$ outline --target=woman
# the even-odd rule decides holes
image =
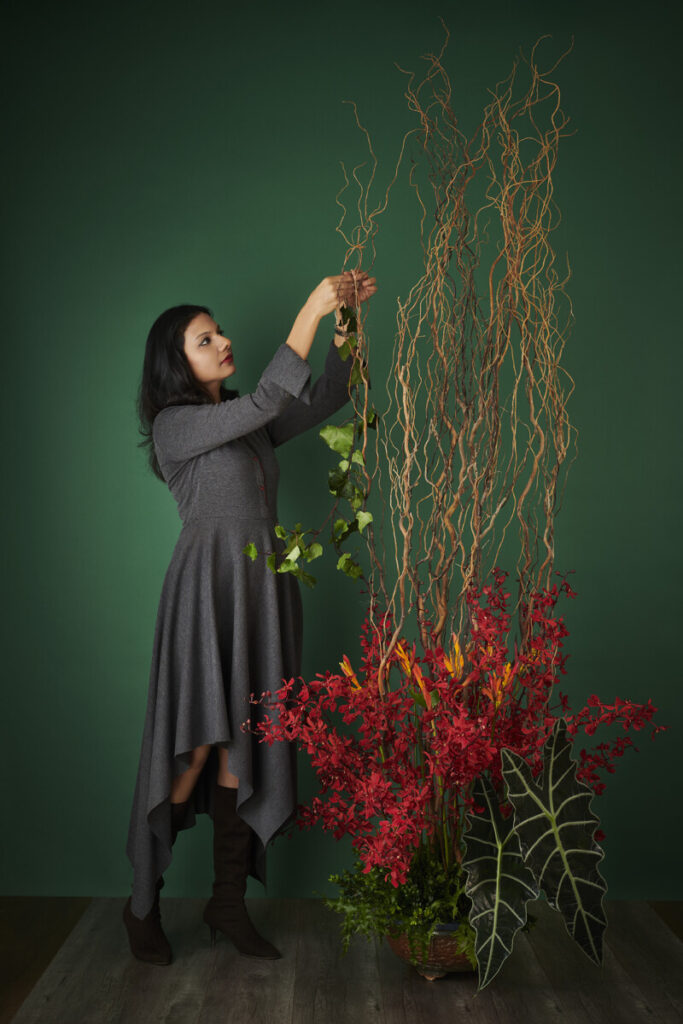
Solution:
[[[166,482],[177,502],[183,525],[163,583],[156,622],[146,715],[126,850],[135,873],[123,915],[133,955],[152,964],[170,964],[172,951],[160,925],[159,894],[178,831],[194,826],[198,812],[213,817],[214,893],[203,913],[214,943],[216,928],[228,935],[242,955],[275,958],[281,953],[256,932],[243,904],[248,873],[266,883],[265,847],[290,821],[296,808],[296,749],[294,743],[258,744],[241,724],[258,715],[249,704],[250,694],[274,689],[301,671],[302,608],[297,579],[288,573],[272,573],[265,564],[268,552],[284,550],[284,542],[276,536],[278,467],[274,448],[326,419],[349,401],[348,383],[352,359],[342,360],[337,350],[344,342],[340,309],[367,300],[376,290],[376,280],[357,270],[325,278],[313,291],[297,317],[287,340],[277,348],[253,393],[242,396],[221,386],[237,370],[234,349],[205,306],[175,306],[159,316],[148,335],[138,405],[154,473]],[[335,309],[337,324],[322,374],[311,387],[308,355],[320,320]],[[253,541],[260,555],[253,561],[242,549]]]

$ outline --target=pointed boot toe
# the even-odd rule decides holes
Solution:
[[[157,965],[169,965],[172,961],[172,951],[169,943],[161,927],[158,900],[158,889],[154,904],[145,918],[139,918],[132,913],[130,896],[124,906],[123,920],[127,930],[131,951],[136,958],[142,961]]]
[[[136,958],[147,963],[158,965],[169,965],[172,961],[172,949],[162,929],[159,902],[159,894],[165,883],[163,877],[158,878],[153,904],[145,918],[139,918],[133,914],[131,906],[131,897],[129,896],[124,907],[122,918],[127,931],[131,951]],[[185,816],[188,800],[182,803],[170,805],[171,821],[171,845],[173,846]]]
[[[223,904],[212,898],[204,909],[203,918],[210,930],[211,946],[215,945],[216,931],[220,931],[230,940],[241,955],[252,958],[277,959],[282,957],[280,951],[271,943],[258,933],[249,916],[244,903]]]

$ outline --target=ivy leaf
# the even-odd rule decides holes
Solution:
[[[298,544],[295,544],[293,548],[287,553],[287,557],[286,561],[296,563],[301,554],[301,549]]]
[[[352,423],[342,426],[328,425],[321,429],[319,434],[331,449],[346,458],[348,458],[353,444],[354,430],[354,425]]]
[[[362,532],[365,526],[372,521],[373,521],[373,517],[371,513],[362,510],[358,510],[356,514],[356,518],[360,532]]]
[[[360,363],[356,361],[352,369],[349,382],[350,386],[354,386],[360,383],[362,379]]]
[[[352,496],[347,498],[349,501],[353,510],[357,512],[360,508],[366,495],[364,491],[354,485],[351,485],[353,490]]]
[[[332,538],[335,543],[340,543],[346,539],[351,533],[358,531],[358,524],[355,518],[349,522],[342,518],[336,520],[333,529]]]
[[[276,572],[276,557],[277,557],[275,552],[274,552],[267,556],[266,562],[267,566],[272,572]]]
[[[338,347],[338,351],[341,359],[344,361],[352,354],[357,344],[357,338],[353,335],[349,335],[341,346]]]
[[[330,491],[334,494],[338,494],[347,481],[347,474],[343,473],[338,469],[329,471],[328,476],[328,486]]]
[[[299,534],[293,534],[289,539],[287,544],[283,553],[284,557],[298,558],[298,555],[292,555],[294,548],[300,548],[300,543],[301,538]]]
[[[362,453],[359,449],[355,449],[353,453],[351,461],[355,463],[359,464],[363,466],[365,464]]]
[[[276,524],[274,530],[277,537],[284,540],[287,536],[287,530],[282,526],[280,524]]]
[[[305,552],[305,556],[307,561],[311,561],[321,556],[323,552],[322,544],[315,542],[308,547]]]
[[[342,324],[346,325],[351,332],[355,332],[357,328],[357,321],[355,312],[353,307],[342,305],[340,308],[340,313]]]
[[[341,540],[346,534],[347,528],[349,524],[347,522],[344,518],[338,518],[333,525],[332,531],[334,539]]]
[[[305,572],[306,571],[301,570],[299,574],[297,574],[304,584],[310,587],[314,587],[316,582],[316,578],[310,574]]]
[[[258,552],[256,547],[252,541],[243,548],[243,553],[249,556],[253,562],[257,558]]]
[[[335,469],[328,472],[328,484],[330,492],[341,498],[352,499],[356,491],[355,486],[348,480],[348,474],[342,473],[339,469]]]
[[[358,579],[362,574],[362,568],[358,563],[354,562],[349,553],[345,552],[339,559],[337,564],[337,568],[344,572],[349,578]]]

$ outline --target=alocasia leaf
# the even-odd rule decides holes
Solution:
[[[513,828],[512,815],[503,819],[495,791],[488,778],[479,775],[473,787],[473,798],[486,809],[480,814],[469,813],[466,819],[470,826],[463,836],[465,850],[462,865],[467,873],[465,891],[472,901],[468,919],[476,934],[475,950],[478,964],[479,989],[484,988],[496,975],[512,950],[515,933],[526,924],[526,902],[539,896],[539,891],[531,870],[525,865],[518,837]]]
[[[594,791],[576,778],[576,763],[571,757],[571,744],[567,738],[565,719],[559,719],[544,748],[544,768],[538,780],[533,779],[530,766],[517,754],[505,748],[501,750],[502,769],[514,811],[514,828],[518,835],[526,864],[533,872],[539,887],[543,890],[550,905],[561,913],[570,934],[589,958],[598,964],[602,964],[602,942],[606,921],[603,900],[607,887],[598,866],[605,854],[593,836],[600,821],[589,807]]]

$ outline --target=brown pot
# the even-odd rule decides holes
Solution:
[[[430,981],[443,977],[448,973],[455,972],[471,972],[475,971],[466,955],[456,951],[457,943],[454,933],[456,925],[437,925],[435,934],[431,937],[428,953],[425,959],[415,962],[411,957],[409,942],[405,932],[396,937],[386,936],[388,943],[396,955],[401,959],[415,967],[418,973]]]

